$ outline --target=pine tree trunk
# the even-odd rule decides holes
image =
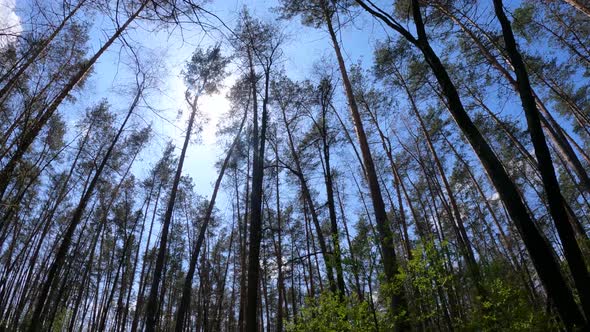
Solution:
[[[187,312],[189,309],[193,279],[201,247],[205,238],[206,231],[212,215],[217,195],[227,167],[230,161],[233,151],[239,140],[247,117],[247,110],[246,110],[240,124],[238,131],[234,140],[227,153],[222,165],[215,183],[213,192],[203,219],[203,223],[200,228],[196,243],[190,256],[191,260],[189,264],[189,268],[186,275],[183,287],[182,296],[177,309],[175,331],[182,332],[184,328],[185,317]]]
[[[156,260],[148,301],[146,305],[146,315],[145,319],[147,332],[152,332],[156,330],[158,326],[158,312],[159,305],[158,296],[158,292],[163,272],[167,250],[168,235],[170,228],[177,193],[182,173],[183,166],[198,108],[197,109],[198,94],[190,104],[191,110],[184,141],[171,189],[170,194],[162,224],[160,243]]]
[[[254,140],[255,157],[253,161],[250,218],[249,248],[248,255],[248,263],[247,298],[245,310],[246,328],[246,332],[256,332],[258,327],[257,317],[260,264],[259,260],[260,256],[260,248],[262,237],[262,205],[264,165],[264,160],[268,114],[267,106],[268,102],[270,78],[270,73],[267,69],[264,74],[265,80],[264,96],[262,108],[262,115],[260,133],[258,137]],[[257,90],[253,85],[253,99],[257,98],[255,90]],[[257,126],[254,127],[255,133],[257,132]]]
[[[333,263],[336,269],[337,284],[340,296],[344,296],[346,291],[343,273],[339,235],[334,196],[333,180],[330,159],[330,148],[326,121],[327,105],[322,105],[322,112],[323,115],[322,120],[321,136],[322,140],[323,166],[326,191],[327,201],[329,213],[332,240],[334,248],[334,253],[331,255],[333,259]]]
[[[391,228],[391,224],[387,217],[385,206],[370,149],[358,107],[357,106],[351,84],[337,38],[332,25],[332,19],[325,8],[324,17],[336,55],[349,107],[355,127],[362,155],[370,191],[378,233],[379,242],[381,243],[383,258],[383,265],[387,282],[393,283],[398,272],[398,266]],[[402,289],[391,295],[389,307],[394,316],[407,311],[406,302]],[[403,323],[400,325],[396,325],[396,329],[403,330],[405,327]]]
[[[586,0],[564,0],[565,2],[569,4],[577,10],[589,17],[590,17],[590,6],[587,2]]]
[[[549,206],[549,211],[552,217],[559,235],[565,254],[567,262],[571,272],[586,316],[590,318],[590,277],[580,248],[576,240],[574,231],[569,220],[562,196],[550,153],[543,133],[539,114],[531,88],[528,74],[515,40],[510,22],[504,12],[502,0],[494,0],[495,13],[500,22],[507,51],[511,59],[517,79],[518,90],[525,113],[530,134]]]
[[[35,309],[32,315],[29,331],[37,331],[42,328],[43,320],[42,312],[49,295],[50,290],[53,285],[56,278],[65,261],[68,250],[69,250],[74,232],[82,219],[84,211],[92,196],[104,169],[111,156],[118,141],[129,119],[139,102],[142,91],[139,89],[129,109],[125,118],[113,140],[107,150],[92,179],[74,211],[61,243],[45,279],[36,303]]]
[[[10,181],[11,176],[17,165],[41,131],[58,108],[74,88],[85,76],[100,57],[122,34],[133,21],[143,10],[150,1],[142,0],[140,7],[122,24],[101,48],[88,60],[83,64],[80,68],[71,78],[63,89],[48,107],[44,111],[29,130],[23,134],[18,143],[17,149],[10,159],[0,171],[0,199],[2,199]]]

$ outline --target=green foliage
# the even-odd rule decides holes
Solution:
[[[71,314],[72,313],[68,310],[64,308],[59,311],[56,315],[56,316],[52,325],[51,331],[60,332],[58,331],[63,331],[67,324],[68,319]]]
[[[412,290],[413,294],[408,300],[413,307],[417,308],[421,307],[423,310],[411,310],[409,319],[412,325],[421,323],[442,314],[436,303],[439,291],[445,291],[449,289],[455,276],[447,272],[445,265],[445,259],[441,252],[447,249],[448,244],[445,242],[438,248],[432,240],[427,242],[418,244],[412,252],[412,258],[405,267],[400,268],[400,272],[398,276],[400,286],[403,285]]]
[[[515,331],[546,330],[552,323],[551,319],[539,308],[531,303],[526,290],[522,285],[522,281],[507,263],[503,261],[497,261],[482,266],[483,279],[481,283],[486,292],[485,300],[478,296],[476,303],[471,303],[471,309],[467,310],[461,315],[453,315],[452,328],[460,330],[493,331]],[[428,321],[443,321],[445,317],[440,305],[440,294],[452,294],[456,292],[463,293],[470,290],[468,285],[463,284],[462,277],[457,274],[450,274],[445,265],[445,258],[443,254],[447,249],[449,243],[435,244],[432,240],[424,243],[419,243],[413,251],[413,258],[400,270],[398,287],[405,285],[406,289],[410,289],[412,295],[408,297],[409,305],[413,307],[408,318],[411,326],[417,326]]]
[[[488,291],[488,298],[481,303],[481,309],[474,312],[472,321],[467,325],[478,329],[491,331],[502,330],[518,331],[525,330],[531,330],[536,324],[536,316],[534,312],[530,310],[530,306],[520,290],[499,278],[494,278],[486,283],[486,287]]]
[[[487,298],[481,302],[481,306],[475,308],[471,313],[471,319],[463,325],[466,328],[484,331],[524,331],[553,330],[557,328],[548,316],[539,308],[537,308],[528,301],[526,292],[517,283],[513,278],[517,278],[517,276],[510,273],[501,277],[497,276],[485,278],[484,285],[487,291]]]
[[[532,42],[534,38],[538,35],[539,31],[534,21],[535,17],[536,9],[534,5],[530,3],[525,3],[520,7],[516,9],[513,14],[514,18],[513,25],[514,32],[520,35],[525,38],[528,43]]]
[[[413,285],[418,291],[422,291],[431,290],[432,284],[434,282],[444,287],[446,285],[453,279],[453,275],[447,274],[444,264],[444,258],[440,253],[445,250],[449,243],[445,242],[442,243],[441,248],[437,248],[432,240],[423,244],[418,245],[413,251],[413,257],[408,263],[405,269],[405,273],[399,275],[402,276],[411,277]]]
[[[222,55],[219,44],[212,47],[210,47],[205,50],[198,48],[195,50],[191,58],[187,63],[185,68],[182,73],[184,77],[185,84],[189,90],[194,90],[198,94],[203,93],[212,94],[218,92],[222,80],[227,76],[226,67],[230,60]]]
[[[338,11],[345,12],[356,3],[350,0],[333,0],[329,1],[321,0],[281,0],[279,7],[275,8],[276,11],[280,13],[280,17],[284,19],[292,19],[296,16],[300,16],[302,25],[318,28],[322,27],[326,22],[327,17],[331,19]]]
[[[292,332],[301,332],[312,331],[323,332],[336,331],[340,332],[353,331],[376,331],[375,321],[369,305],[366,301],[359,301],[354,298],[346,297],[341,301],[337,295],[329,293],[325,293],[316,299],[308,299],[306,306],[301,311],[299,316],[296,321],[289,322],[287,326],[287,331]]]

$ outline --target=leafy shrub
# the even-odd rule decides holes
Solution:
[[[375,320],[368,303],[352,297],[344,297],[341,301],[337,295],[329,293],[325,293],[316,299],[308,299],[306,305],[302,309],[297,318],[297,322],[292,321],[287,326],[287,332],[305,332],[309,331],[326,332],[336,331],[340,332],[355,331],[376,331]]]

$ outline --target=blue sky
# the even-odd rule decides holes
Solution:
[[[128,30],[125,38],[136,50],[142,60],[151,64],[150,68],[158,79],[157,86],[148,92],[146,98],[147,104],[136,111],[129,128],[134,125],[143,126],[151,123],[155,136],[135,162],[133,172],[138,178],[143,178],[151,167],[160,157],[167,142],[171,140],[175,143],[179,155],[183,140],[187,114],[184,99],[184,87],[180,74],[185,62],[196,47],[204,47],[220,42],[225,43],[224,53],[228,55],[231,51],[221,33],[214,31],[205,34],[200,27],[185,25],[181,28],[156,29],[151,23],[135,21]],[[121,121],[133,97],[133,72],[132,61],[122,42],[118,41],[110,47],[93,68],[93,73],[83,90],[75,94],[76,102],[62,105],[60,110],[70,129],[87,109],[105,99],[111,104],[111,109]],[[210,197],[217,174],[215,163],[224,156],[225,144],[219,142],[215,134],[218,123],[229,108],[225,95],[235,76],[229,76],[225,83],[226,89],[214,96],[201,97],[200,107],[209,119],[198,143],[193,143],[187,152],[183,174],[192,177],[196,192],[205,197]],[[283,46],[282,66],[288,76],[295,80],[314,78],[313,68],[319,60],[324,65],[335,67],[334,54],[330,39],[325,31],[303,26],[297,17],[291,21],[278,22],[287,38]],[[340,32],[342,50],[348,65],[361,61],[366,65],[371,65],[372,51],[376,38],[384,35],[382,27],[374,21],[365,18],[343,28]],[[209,1],[204,7],[216,15],[230,28],[236,27],[239,12],[246,6],[253,16],[269,21],[277,20],[277,15],[271,8],[278,6],[278,1],[252,0]],[[0,18],[5,25],[8,21],[15,30],[30,30],[31,20],[38,26],[37,18],[30,16],[33,0],[0,0]],[[115,30],[112,20],[95,12],[85,12],[78,17],[91,23],[88,54],[94,54]],[[347,172],[358,166],[357,160],[351,155],[345,154],[335,159],[332,166]],[[217,207],[228,216],[231,203],[220,192]],[[43,6],[51,6],[58,13],[61,9],[59,0],[40,2]],[[72,131],[66,141],[74,140],[76,133]],[[338,102],[345,106],[345,100],[340,96]],[[222,26],[213,18],[207,18],[213,23]]]
[[[182,145],[186,117],[177,117],[178,110],[186,111],[183,95],[185,90],[180,75],[185,62],[197,46],[211,45],[220,39],[220,34],[214,31],[205,35],[200,28],[185,26],[182,31],[178,29],[171,31],[162,30],[155,32],[149,24],[139,22],[128,34],[127,40],[138,47],[140,55],[146,58],[162,56],[161,67],[158,71],[160,80],[159,91],[154,91],[148,99],[153,107],[159,110],[157,116],[145,108],[138,113],[145,121],[152,122],[155,133],[154,142],[142,154],[143,160],[136,164],[136,174],[140,176],[160,155],[168,139],[173,139],[178,148]],[[224,146],[218,143],[215,134],[217,123],[230,106],[224,97],[226,90],[214,96],[201,98],[200,106],[211,120],[205,125],[200,143],[192,144],[188,152],[183,174],[189,175],[193,178],[197,193],[209,197],[217,174],[214,164],[224,153]],[[284,54],[283,65],[286,72],[292,79],[304,79],[312,74],[314,64],[322,58],[333,62],[334,56],[330,41],[325,31],[302,26],[298,19],[291,21],[280,22],[288,38],[283,48]],[[132,97],[128,95],[122,95],[118,92],[129,84],[130,77],[125,52],[121,52],[120,43],[112,46],[108,53],[103,56],[95,67],[89,87],[83,92],[75,109],[66,108],[66,112],[80,115],[81,105],[90,106],[103,97],[108,99],[115,109],[123,112]],[[376,31],[382,29],[371,22],[360,22],[355,26],[348,26],[342,33],[342,45],[349,64],[362,60],[366,64],[370,64]],[[254,16],[269,20],[277,19],[271,8],[277,6],[277,1],[214,1],[205,7],[221,18],[227,26],[234,27],[240,10],[246,5]],[[111,27],[107,19],[103,20],[98,16],[91,32],[91,49],[95,50],[99,48]],[[229,77],[225,82],[226,88],[231,85],[233,77]],[[231,50],[227,46],[224,53],[228,54]],[[138,124],[144,121],[136,117]],[[364,23],[362,32],[359,24]],[[160,118],[165,117],[169,122]]]
[[[147,95],[147,102],[153,109],[142,107],[134,118],[135,123],[144,126],[147,122],[152,124],[155,136],[150,146],[145,149],[135,164],[134,174],[142,178],[160,156],[167,142],[172,139],[179,150],[182,144],[187,113],[184,98],[184,86],[179,75],[185,62],[197,46],[204,47],[220,41],[224,42],[222,34],[213,30],[206,34],[197,26],[184,25],[181,29],[157,29],[150,23],[136,21],[126,35],[126,40],[135,47],[140,57],[147,62],[159,59],[152,68],[158,78],[158,86]],[[85,89],[79,94],[77,104],[63,106],[61,111],[69,122],[73,122],[82,115],[85,108],[94,105],[105,97],[116,113],[122,116],[133,97],[125,91],[132,90],[129,55],[118,41],[104,54],[94,68],[94,73]],[[218,142],[215,133],[219,120],[230,106],[225,99],[226,90],[214,96],[202,97],[200,107],[210,120],[205,126],[199,143],[191,145],[188,151],[183,174],[192,176],[197,194],[209,197],[217,174],[214,164],[223,156],[225,145]],[[313,77],[313,68],[319,60],[322,65],[333,66],[335,54],[326,31],[303,26],[296,17],[291,21],[283,21],[279,23],[287,37],[283,50],[284,56],[282,65],[288,76],[296,80]],[[374,43],[391,32],[366,15],[362,15],[351,24],[347,24],[339,33],[342,50],[348,65],[360,62],[366,67],[371,66]],[[216,15],[230,28],[235,27],[239,13],[245,5],[253,16],[266,20],[275,20],[278,16],[271,10],[278,5],[278,1],[252,0],[228,0],[224,1],[213,1],[205,5],[206,9]],[[91,22],[89,54],[93,54],[104,42],[113,30],[113,24],[109,18],[93,14]],[[333,167],[347,172],[358,166],[356,158],[345,155],[333,161]],[[30,0],[25,0],[16,4],[16,12],[25,12]],[[342,96],[337,96],[339,105],[346,105]],[[229,77],[225,83],[226,87],[231,86],[233,78]],[[222,26],[213,18],[209,17],[210,22]],[[341,108],[342,115],[346,118],[346,108]],[[225,53],[229,54],[231,50],[226,44]],[[10,0],[0,0],[10,5]],[[219,202],[223,204],[224,199],[220,197]],[[179,112],[185,116],[178,117]]]
[[[183,141],[186,116],[177,117],[177,113],[185,114],[184,89],[180,74],[185,62],[197,46],[205,47],[224,40],[219,32],[214,31],[204,34],[200,27],[187,25],[179,29],[156,29],[149,23],[139,21],[134,23],[125,37],[135,48],[142,59],[151,61],[159,59],[152,68],[159,80],[158,87],[148,94],[147,100],[154,110],[143,107],[134,119],[136,124],[152,123],[155,134],[153,142],[142,154],[135,166],[135,174],[141,177],[160,156],[167,141],[172,139],[179,148]],[[83,112],[85,108],[97,103],[103,98],[109,99],[114,111],[122,115],[133,97],[127,93],[120,93],[130,89],[129,56],[118,42],[112,46],[94,68],[94,73],[87,87],[79,94],[77,104],[63,106],[62,111],[68,121],[74,122]],[[214,165],[223,155],[225,145],[218,142],[215,134],[218,122],[229,107],[224,91],[214,96],[202,97],[200,107],[210,120],[204,127],[200,142],[192,145],[188,151],[183,174],[191,176],[194,180],[196,192],[209,198],[217,173]],[[320,60],[322,65],[332,66],[335,55],[326,31],[303,26],[296,17],[293,21],[282,21],[280,24],[288,38],[283,48],[284,56],[282,65],[288,76],[297,80],[313,77],[313,66]],[[377,21],[362,15],[352,24],[348,24],[339,34],[344,55],[348,65],[360,62],[366,67],[371,66],[373,50],[376,41],[385,37],[391,30],[383,28]],[[254,0],[218,0],[206,4],[205,8],[216,15],[229,27],[234,27],[240,10],[246,5],[253,16],[268,20],[275,20],[277,15],[270,9],[278,5],[278,1]],[[99,48],[113,29],[110,19],[95,14],[92,18],[93,25],[90,32],[90,55]],[[15,14],[21,14],[21,23],[26,27],[27,22],[25,12],[31,0],[22,0],[17,3],[12,0],[0,0],[0,18],[10,18],[14,22]],[[356,159],[345,157],[335,161],[333,167],[348,170],[350,160],[356,167]],[[233,77],[229,77],[225,82],[226,88],[232,84]],[[343,98],[339,96],[338,104],[345,105]],[[228,54],[232,51],[226,45],[224,52]],[[213,18],[208,18],[211,22],[222,26]]]

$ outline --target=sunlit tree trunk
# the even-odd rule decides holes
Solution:
[[[324,17],[337,59],[348,104],[353,120],[360,147],[370,191],[379,238],[381,245],[385,275],[389,282],[394,282],[395,276],[398,272],[398,265],[390,222],[387,217],[385,207],[371,152],[357,104],[355,100],[352,88],[336,34],[332,25],[332,19],[326,7],[324,9]],[[403,290],[400,290],[391,295],[390,308],[394,316],[407,310],[404,297]],[[395,328],[404,329],[403,324]]]

